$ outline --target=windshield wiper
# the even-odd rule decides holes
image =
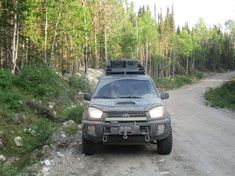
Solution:
[[[128,98],[139,99],[143,97],[135,96],[123,96],[121,97],[117,97],[115,98],[120,98],[120,99],[124,98]]]
[[[94,96],[96,97],[92,97],[95,98],[108,99],[116,99],[114,97],[102,96]]]

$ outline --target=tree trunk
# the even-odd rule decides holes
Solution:
[[[186,56],[186,75],[188,75],[189,65],[189,58],[190,57]]]
[[[12,47],[12,69],[11,71],[13,75],[15,73],[16,65],[17,57],[18,43],[19,39],[18,28],[18,16],[17,12],[18,0],[15,1],[14,16],[14,22],[13,20],[14,24],[13,34]]]
[[[94,36],[95,34],[94,38],[95,36],[94,46],[95,44],[95,68],[98,69],[99,69],[99,59],[97,47],[97,35],[96,28],[95,26],[95,31]]]
[[[149,60],[149,71],[151,77],[152,75],[152,60],[150,55]]]
[[[137,40],[137,44],[136,53],[137,51],[136,55],[136,59],[139,59],[139,35],[138,22],[138,18],[136,18],[136,34]]]
[[[145,69],[147,73],[148,71],[148,42],[146,42],[145,47]]]
[[[3,54],[4,53],[3,48],[0,47],[0,68],[3,68],[4,57]],[[4,39],[0,38],[0,46],[4,45],[3,44],[3,40]]]
[[[94,61],[95,64],[94,66],[97,70],[99,67],[99,59],[98,55],[97,42],[97,24],[96,26],[97,22],[97,17],[96,15],[98,14],[96,10],[97,6],[96,8],[96,4],[95,2],[94,11],[94,19],[93,17],[94,25],[94,58],[95,56]]]
[[[84,60],[85,70],[85,74],[87,74],[87,68],[88,54],[87,49],[88,51],[88,38],[86,33],[85,35],[85,39],[84,54]],[[85,25],[87,21],[86,20],[86,16],[85,11],[83,15],[84,15],[84,19]],[[85,4],[85,0],[82,0],[82,4],[83,8],[85,6],[84,2]],[[86,26],[85,29],[86,31]]]
[[[47,50],[48,40],[47,42],[48,38],[48,9],[47,0],[46,1],[46,5],[45,18],[45,22],[44,37],[44,62],[47,63]]]
[[[108,43],[107,45],[108,39],[108,32],[107,28],[108,20],[107,15],[108,17],[108,11],[106,3],[107,3],[105,0],[104,4],[105,2],[104,7],[104,57],[106,64],[108,61]]]
[[[195,66],[195,60],[192,53],[192,58],[191,71],[194,72]]]
[[[172,57],[172,74],[171,74],[173,78],[175,75],[175,57],[174,52],[173,50]]]
[[[108,38],[107,33],[107,28],[105,23],[104,30],[104,40],[105,54],[104,53],[105,60],[106,64],[108,61],[108,55],[107,42]]]
[[[54,33],[53,38],[51,50],[51,55],[52,63],[54,60],[54,55],[55,51],[54,51],[56,39],[58,26],[59,25],[59,21],[61,16],[62,8],[59,12],[58,18],[57,19]]]

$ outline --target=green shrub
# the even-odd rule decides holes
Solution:
[[[3,176],[14,176],[18,174],[19,172],[18,168],[13,166],[9,166],[7,167],[0,167],[0,175]]]
[[[0,127],[1,131],[0,138],[4,140],[5,142],[5,146],[3,150],[1,151],[4,155],[8,157],[8,158],[14,156],[20,158],[14,164],[8,167],[2,166],[0,166],[0,175],[17,175],[25,166],[30,165],[38,161],[38,160],[37,156],[33,154],[33,152],[41,147],[42,147],[55,129],[57,125],[44,118],[38,118],[34,119],[30,119],[32,120],[31,124],[29,124],[25,126],[22,124],[18,125],[12,124],[2,124],[1,122]],[[23,147],[17,147],[14,142],[13,140],[15,136],[19,136],[22,138],[23,142]],[[24,129],[28,129],[25,132]]]
[[[87,92],[89,91],[89,87],[90,87],[88,79],[84,76],[76,77],[78,76],[73,75],[69,77],[68,81],[70,86],[74,88],[78,91]]]
[[[19,92],[15,91],[0,91],[0,105],[7,107],[10,110],[15,110],[15,112],[18,112],[23,110],[24,109],[23,98],[23,97]]]
[[[81,121],[82,116],[85,109],[85,106],[77,106],[77,107],[70,110],[68,116],[69,119],[73,120],[78,123],[82,122]]]
[[[61,112],[58,113],[65,119],[68,119],[73,120],[78,123],[82,122],[81,121],[82,116],[85,109],[85,106],[83,105],[79,105],[74,107],[69,107],[65,109]]]
[[[41,147],[50,136],[55,129],[56,125],[52,121],[51,123],[48,119],[42,118],[34,118],[36,119],[31,119],[31,123],[26,125],[20,124],[22,125],[17,125],[13,123],[11,124],[1,124],[0,127],[2,131],[2,133],[0,136],[6,142],[6,146],[3,150],[3,154],[4,153],[11,156],[12,155],[16,154],[17,155],[23,156],[24,155],[32,152],[36,149]],[[13,140],[15,136],[19,136],[22,138],[24,147],[16,147]],[[24,131],[25,128],[28,131]]]
[[[14,84],[15,78],[14,74],[13,76],[9,71],[4,70],[0,70],[0,105],[1,109],[9,110],[13,110],[17,112],[20,111],[21,111],[24,109],[24,105],[23,103],[24,99],[22,94],[18,91]]]
[[[220,87],[213,89],[211,88],[206,91],[205,96],[206,99],[211,105],[213,107],[227,108],[235,110],[235,79],[232,79],[234,80],[228,82],[224,84]]]
[[[77,133],[78,129],[78,125],[79,124],[75,123],[73,124],[72,124],[64,129],[64,132],[68,135],[72,135],[76,133]]]
[[[205,75],[201,72],[196,72],[196,73],[189,75],[176,75],[173,77],[153,77],[153,79],[157,87],[161,90],[167,90],[181,87],[185,85],[190,84],[203,78],[204,76]]]
[[[17,80],[15,82],[16,85],[20,87],[28,93],[29,93],[36,97],[51,96],[49,97],[54,98],[58,96],[63,92],[63,88],[65,87],[65,82],[50,68],[44,65],[40,65],[42,66],[37,66],[25,67],[19,75]]]
[[[31,152],[38,148],[39,148],[44,145],[45,141],[49,138],[55,129],[56,125],[45,118],[39,118],[41,119],[37,119],[30,125],[31,131],[28,133],[27,133],[22,137],[24,142],[28,145],[23,146],[25,147],[21,150],[22,153],[26,153]]]
[[[154,81],[157,87],[161,90],[172,89],[174,88],[174,84],[172,80],[169,78],[160,77],[156,77],[155,76]]]
[[[196,72],[192,75],[195,79],[199,80],[197,79],[201,79],[205,77],[204,73],[199,71],[197,72]]]
[[[81,120],[82,115],[85,108],[83,105],[71,106],[74,102],[77,91],[85,91],[89,90],[89,85],[88,80],[84,77],[79,77],[71,76],[68,80],[64,79],[57,73],[47,66],[38,64],[39,65],[27,66],[16,75],[11,74],[11,72],[4,70],[0,70],[0,138],[4,140],[4,148],[0,151],[8,158],[13,156],[21,158],[10,167],[0,166],[0,175],[15,175],[21,172],[24,167],[33,163],[37,160],[37,156],[33,153],[36,149],[40,149],[55,130],[61,124],[51,121],[46,118],[36,114],[36,113],[26,105],[25,101],[35,99],[37,103],[40,99],[43,104],[49,104],[49,101],[55,104],[54,109],[58,114],[59,118],[62,113],[64,118],[76,121],[77,123],[72,125],[65,131],[69,134],[74,134],[77,130],[77,125]],[[23,141],[23,147],[16,147],[13,138],[19,135]]]
[[[178,88],[184,85],[191,84],[192,82],[190,78],[190,77],[183,75],[176,75],[176,76],[172,78],[174,82],[176,88]]]
[[[10,71],[6,70],[0,70],[0,90],[5,89],[9,89],[7,90],[11,89],[14,84],[13,83],[15,78],[14,75],[12,75]]]

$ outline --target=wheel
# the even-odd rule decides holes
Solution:
[[[93,155],[95,152],[94,147],[94,143],[83,138],[82,141],[82,153],[86,155]]]
[[[164,155],[170,154],[172,149],[172,140],[173,142],[172,137],[172,129],[170,129],[170,133],[169,136],[161,140],[158,140],[157,143],[158,153]]]

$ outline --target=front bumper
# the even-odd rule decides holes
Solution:
[[[96,121],[84,120],[82,121],[83,127],[83,138],[97,143],[114,144],[140,144],[148,142],[154,143],[158,140],[162,139],[168,136],[170,131],[171,126],[171,122],[169,114],[163,118],[159,120],[150,120],[143,122],[118,122],[112,123],[114,122]]]

